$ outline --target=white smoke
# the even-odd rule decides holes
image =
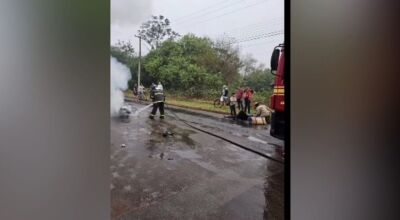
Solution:
[[[117,115],[124,102],[124,96],[123,91],[125,91],[128,87],[128,82],[131,78],[131,73],[128,67],[123,64],[119,62],[113,57],[111,57],[110,66],[110,72],[111,76],[110,79],[110,95],[111,99],[110,104],[111,115]]]
[[[129,26],[134,25],[141,23],[143,19],[151,15],[152,5],[152,0],[111,0],[111,25]]]

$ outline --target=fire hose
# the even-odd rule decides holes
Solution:
[[[215,137],[230,143],[247,151],[249,151],[253,153],[268,159],[281,164],[284,164],[284,162],[275,158],[274,158],[256,150],[250,148],[239,143],[233,141],[221,136],[203,129],[197,127],[182,119],[172,111],[170,111],[177,120],[182,122],[183,123],[187,126],[194,129],[204,133]],[[170,106],[169,109],[171,109]]]

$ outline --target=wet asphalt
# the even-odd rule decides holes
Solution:
[[[186,125],[176,117],[192,125],[214,133],[278,159],[282,160],[283,142],[270,136],[267,127],[261,126],[256,127],[219,117],[209,117],[194,113],[190,114],[178,111],[166,110],[166,118],[162,120],[158,118],[152,120],[148,118],[150,109],[146,109],[139,115],[126,120],[111,118],[111,153],[110,158],[112,219],[245,219],[283,219],[283,191],[284,185],[283,172],[284,168],[283,164],[275,162],[240,148],[232,144],[194,129]],[[142,109],[143,105],[130,103],[133,110]]]

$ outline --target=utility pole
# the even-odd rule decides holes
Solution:
[[[140,34],[139,36],[134,35],[139,38],[139,55],[138,70],[138,89],[140,85],[140,81],[141,67],[141,38]]]

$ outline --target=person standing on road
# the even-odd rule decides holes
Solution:
[[[223,85],[222,94],[221,99],[220,99],[223,104],[224,102],[224,106],[226,102],[227,102],[229,93],[228,88],[226,85]]]
[[[159,89],[163,90],[163,86],[159,80],[157,87]]]
[[[249,88],[245,88],[242,95],[242,104],[244,107],[243,111],[246,112],[246,108],[247,109],[245,101],[246,101],[248,92],[247,93],[248,89]]]
[[[239,112],[241,110],[243,110],[243,99],[242,101],[244,91],[243,90],[242,88],[239,88],[236,94],[236,99]]]
[[[144,90],[146,89],[144,87],[141,83],[138,87],[138,90],[139,100],[145,100]]]
[[[136,96],[138,95],[138,87],[136,83],[135,83],[133,87],[133,95]]]
[[[231,117],[232,115],[235,119],[236,117],[236,105],[237,99],[235,95],[235,93],[232,93],[231,97],[230,98],[230,111]]]
[[[244,111],[246,112],[246,110],[249,115],[250,113],[250,108],[252,107],[250,107],[254,92],[255,91],[249,88],[248,87],[245,91],[244,99],[245,103],[245,107]]]
[[[160,82],[157,86],[153,85],[152,88],[150,96],[153,102],[153,108],[149,117],[150,119],[154,119],[155,116],[157,112],[157,109],[159,109],[160,113],[160,119],[164,119],[164,107],[165,97],[163,88]]]

